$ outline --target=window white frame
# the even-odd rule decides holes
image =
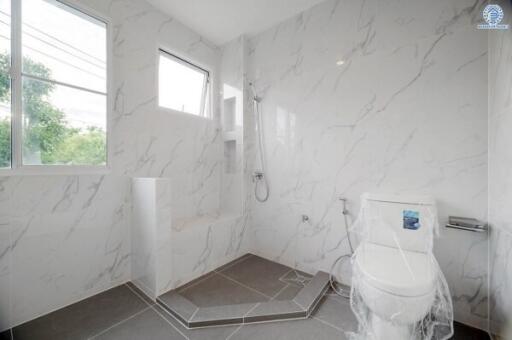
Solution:
[[[111,161],[110,157],[112,153],[111,146],[111,114],[113,106],[112,99],[112,56],[111,43],[112,39],[111,20],[91,9],[86,8],[75,0],[55,0],[104,23],[106,27],[106,94],[61,82],[43,79],[22,73],[22,0],[11,0],[11,67],[10,71],[11,83],[11,168],[0,169],[0,176],[19,175],[65,175],[88,174],[102,174],[109,173],[111,169]],[[106,164],[101,166],[75,165],[24,165],[22,159],[22,147],[23,143],[22,128],[22,77],[30,79],[41,80],[58,85],[63,85],[72,88],[98,94],[106,95]]]
[[[157,52],[157,65],[160,65],[159,61],[162,56],[170,59],[186,67],[193,69],[202,73],[205,75],[203,85],[201,101],[200,106],[200,114],[196,115],[191,113],[172,109],[164,106],[160,106],[160,97],[159,80],[161,75],[159,67],[157,67],[157,104],[160,109],[167,110],[174,112],[177,112],[196,117],[211,118],[212,111],[210,106],[209,111],[209,115],[206,114],[206,108],[207,103],[209,102],[211,107],[211,73],[207,68],[200,65],[199,64],[182,57],[175,53],[171,52],[167,48],[163,47],[159,47]],[[206,100],[210,99],[209,101]]]

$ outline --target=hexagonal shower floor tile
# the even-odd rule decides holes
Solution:
[[[319,272],[314,276],[298,271],[288,267],[251,254],[247,254],[201,277],[158,297],[157,302],[168,312],[174,316],[186,327],[193,328],[234,324],[241,324],[258,322],[307,318],[319,303],[329,285],[329,275],[324,272]]]

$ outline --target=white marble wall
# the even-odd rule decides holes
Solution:
[[[487,33],[476,29],[484,1],[459,0],[411,1],[402,0],[346,1],[329,0],[251,39],[249,43],[249,79],[253,80],[261,94],[271,195],[268,202],[252,204],[252,230],[255,250],[264,256],[308,271],[329,270],[331,264],[339,255],[348,253],[339,197],[348,197],[351,214],[356,215],[361,192],[429,193],[437,199],[442,224],[450,214],[487,219]],[[487,328],[487,239],[478,235],[443,229],[434,249],[450,285],[458,320],[483,328]],[[310,223],[301,223],[301,213],[310,216]]]
[[[243,185],[244,133],[244,79],[243,38],[240,37],[222,46],[222,52],[220,70],[220,82],[219,86],[221,93],[221,115],[222,137],[225,144],[224,165],[222,180],[222,197],[220,210],[223,212],[242,215],[243,206]],[[226,144],[230,144],[232,149],[228,148]]]
[[[5,177],[1,179],[2,186],[0,208],[10,240],[1,251],[2,259],[9,259],[6,272],[9,288],[5,291],[10,299],[9,304],[2,303],[1,310],[8,312],[10,324],[18,324],[125,281],[129,272],[129,253],[128,234],[125,229],[130,215],[129,194],[129,185],[125,179],[108,175],[104,176]]]
[[[172,263],[165,268],[160,265],[158,274],[162,293],[182,285],[194,279],[247,253],[247,249],[243,247],[245,245],[244,236],[247,226],[243,216],[236,214],[223,214],[214,218],[206,217],[184,221],[172,221],[171,246],[167,253],[171,252]]]
[[[158,279],[159,249],[163,248],[167,249],[166,245],[170,243],[171,222],[170,217],[171,206],[170,183],[169,179],[159,178],[144,178],[132,178],[132,201],[131,244],[131,281],[151,298],[155,299],[159,296]],[[170,255],[166,264],[170,268],[171,260]]]
[[[512,136],[510,132],[512,128],[512,30],[489,31],[489,94],[490,104],[489,137],[490,144],[489,163],[489,208],[490,222],[492,226],[491,241],[491,264],[491,300],[490,307],[491,329],[493,333],[502,335],[504,339],[512,338],[512,213],[510,207],[512,203]],[[512,9],[509,1],[498,1],[505,13],[504,23],[512,24]]]
[[[165,178],[134,178],[132,189],[133,218],[131,232],[131,280],[149,296],[154,299],[164,293],[196,278],[239,257],[248,251],[242,247],[243,234],[246,227],[243,218],[240,214],[221,214],[217,216],[206,216],[184,219],[175,218],[175,212],[172,206],[173,188],[169,179]]]
[[[220,59],[220,50],[178,22],[164,15],[141,0],[74,0],[77,4],[90,8],[111,21],[113,44],[113,112],[110,118],[112,155],[110,173],[102,175],[2,177],[0,181],[0,328],[16,325],[124,282],[130,278],[130,246],[131,192],[130,177],[170,177],[175,187],[174,208],[183,218],[218,212],[221,188],[222,146],[217,123],[218,109],[217,95],[213,97],[214,121],[156,108],[156,77],[157,47],[163,47],[212,70],[214,82],[213,93],[217,94],[217,71]]]

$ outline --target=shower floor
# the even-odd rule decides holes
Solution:
[[[161,296],[156,300],[160,305],[177,318],[186,326],[190,328],[231,324],[237,324],[276,320],[282,320],[308,317],[321,299],[328,286],[328,275],[321,271],[314,276],[251,254],[247,254],[199,278]]]

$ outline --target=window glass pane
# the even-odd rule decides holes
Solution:
[[[23,78],[23,164],[31,165],[106,165],[106,96],[63,86],[57,85],[28,78]]]
[[[10,48],[11,40],[10,25],[11,21],[10,0],[0,0],[0,168],[9,168],[11,165],[11,80],[9,75],[10,63]]]
[[[22,37],[23,73],[71,84],[106,93],[106,24],[88,16],[81,12],[54,0],[22,0]]]
[[[171,56],[161,52],[159,66],[159,106],[197,115],[201,115],[203,102],[203,93],[205,85],[206,73],[187,65],[183,62],[179,61]]]

